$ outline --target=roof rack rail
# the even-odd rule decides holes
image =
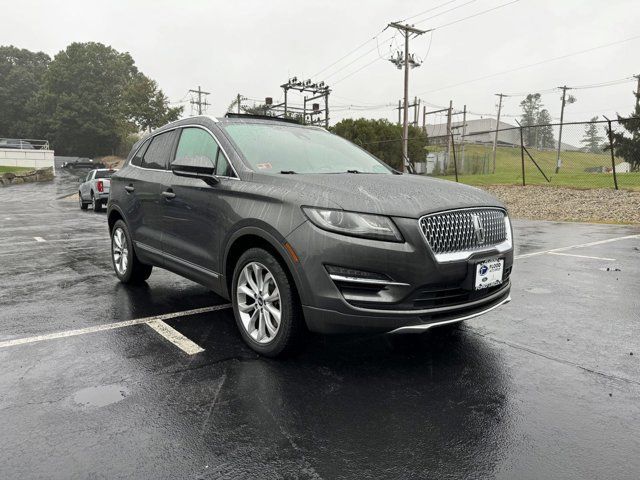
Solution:
[[[286,118],[278,117],[267,115],[255,114],[239,113],[227,112],[225,115],[226,118],[236,118],[257,119],[270,120],[283,122],[296,124],[300,125],[302,124],[299,120],[291,118]]]

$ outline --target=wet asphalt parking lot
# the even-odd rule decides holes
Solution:
[[[303,353],[286,361],[260,358],[241,343],[227,302],[192,282],[156,268],[145,286],[130,287],[119,284],[111,269],[106,214],[80,210],[72,195],[78,184],[65,173],[49,184],[13,186],[0,191],[0,478],[497,478],[639,478],[640,470],[640,227],[515,221],[516,256],[511,304],[450,331],[434,330],[420,336],[312,337]]]

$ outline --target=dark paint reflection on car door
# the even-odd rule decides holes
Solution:
[[[170,199],[165,198],[164,217],[165,224],[164,229],[163,249],[166,254],[176,257],[183,262],[188,262],[191,268],[197,266],[199,270],[205,269],[208,274],[221,272],[219,257],[220,227],[219,210],[216,206],[218,194],[221,183],[211,186],[201,179],[177,176],[172,174],[168,187],[175,196]],[[217,143],[206,130],[194,127],[182,129],[176,152],[176,158],[198,155],[209,159],[213,168],[218,151]]]
[[[136,170],[131,181],[138,211],[135,217],[140,220],[135,226],[133,235],[136,242],[142,244],[142,248],[149,247],[160,253],[162,249],[164,197],[162,193],[172,174],[166,170],[175,144],[176,131],[168,131],[160,134],[153,138],[142,159],[141,168]]]

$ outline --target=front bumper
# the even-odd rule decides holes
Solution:
[[[513,250],[503,251],[492,249],[474,253],[464,260],[442,263],[436,260],[420,231],[416,219],[394,218],[395,223],[405,239],[404,243],[387,242],[350,237],[321,230],[307,221],[286,238],[301,259],[297,267],[298,286],[307,325],[310,330],[323,333],[335,333],[365,331],[404,331],[425,330],[434,326],[468,319],[490,311],[509,301],[510,285],[509,276],[513,262]],[[504,259],[504,284],[482,292],[473,291],[476,262],[493,258]],[[367,285],[362,289],[359,284],[331,279],[326,266],[336,266],[374,273],[388,279],[388,285]]]

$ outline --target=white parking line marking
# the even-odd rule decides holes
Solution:
[[[232,304],[224,304],[215,306],[199,308],[180,312],[176,312],[162,315],[100,325],[79,329],[70,330],[41,335],[10,340],[0,342],[0,348],[4,348],[50,340],[64,338],[98,332],[117,329],[137,325],[146,324],[155,320],[161,321],[186,316],[201,314],[230,308]]]
[[[57,239],[52,239],[46,240],[41,237],[32,237],[39,243],[43,242],[47,243],[70,242],[75,242],[98,241],[110,241],[110,237],[106,236],[100,237],[77,237]],[[9,245],[13,246],[16,245],[26,245],[33,244],[33,241],[24,241],[20,242],[4,242],[0,243],[0,246]]]
[[[525,254],[516,256],[515,259],[519,259],[551,253],[555,252],[559,252],[576,248],[581,248],[615,242],[623,240],[630,239],[640,238],[640,234],[635,234],[598,241],[591,242],[582,244],[579,244],[553,249]]]
[[[189,355],[193,355],[204,351],[205,350],[161,320],[154,320],[147,322],[147,325],[169,341]]]
[[[563,256],[573,257],[580,258],[591,259],[609,261],[614,261],[617,259],[612,258],[608,258],[593,256],[579,255],[560,252],[549,252],[550,255]]]

